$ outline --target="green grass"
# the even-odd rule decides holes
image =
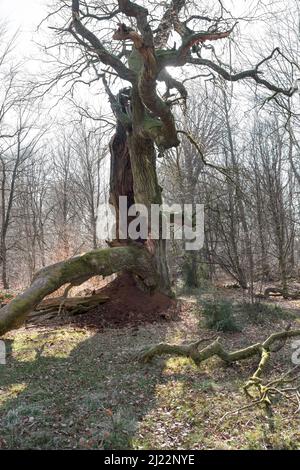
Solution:
[[[133,361],[128,362],[123,355],[123,348],[129,346],[125,335],[120,342],[119,335],[114,332],[103,335],[68,328],[45,333],[20,331],[15,334],[7,366],[0,366],[0,422],[2,446],[12,448],[131,448],[131,438],[136,422],[135,409],[144,408],[146,393],[152,390],[157,378],[151,374],[138,374]]]
[[[7,299],[11,299],[13,298],[13,294],[10,293],[5,291],[4,292],[0,291],[0,300]]]
[[[194,339],[200,333],[192,329],[197,322],[190,313],[187,321],[146,325],[136,330],[129,329],[110,330],[100,333],[68,327],[49,330],[39,329],[23,329],[7,336],[6,342],[9,352],[7,365],[0,367],[0,448],[39,449],[191,449],[300,448],[299,417],[289,402],[276,405],[276,424],[274,433],[269,434],[263,409],[248,410],[240,415],[232,415],[220,422],[226,412],[248,404],[240,389],[256,366],[256,359],[226,366],[217,358],[210,359],[198,368],[189,359],[177,357],[164,357],[155,359],[151,364],[140,364],[135,359],[135,352],[147,344],[162,341],[177,342]],[[290,366],[289,347],[275,360],[285,368]],[[244,332],[222,337],[224,342],[233,337],[242,344],[249,344]],[[264,337],[267,333],[267,327],[262,331],[257,327],[256,335]],[[280,327],[276,320],[271,327],[275,329]],[[201,335],[208,336],[209,332],[201,330]]]

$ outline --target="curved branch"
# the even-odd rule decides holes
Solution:
[[[255,67],[252,69],[247,70],[233,74],[229,73],[226,69],[208,59],[197,57],[199,58],[190,58],[187,62],[191,64],[205,66],[212,70],[216,72],[226,80],[233,82],[249,78],[253,80],[258,84],[263,86],[272,91],[276,93],[281,93],[285,95],[290,97],[294,94],[295,90],[294,88],[286,89],[277,86],[269,82],[265,79],[261,77],[258,69],[259,65],[268,60],[267,58]]]
[[[142,35],[145,46],[153,48],[153,34],[150,26],[148,22],[148,10],[145,8],[129,0],[118,0],[119,10],[123,13],[128,17],[132,17],[136,18],[138,28]]]
[[[169,105],[158,96],[156,90],[156,79],[147,76],[147,73],[142,73],[139,83],[139,91],[142,102],[155,117],[160,119],[162,123],[158,146],[162,149],[166,149],[179,146],[180,142],[177,136],[177,132],[175,124],[175,120]]]
[[[164,69],[159,73],[158,77],[158,81],[164,81],[166,85],[167,89],[167,96],[168,94],[170,89],[176,89],[179,93],[182,99],[186,102],[188,94],[183,82],[177,80],[172,77],[166,69]]]
[[[0,310],[0,336],[12,329],[21,326],[29,313],[42,301],[44,297],[52,293],[67,283],[74,285],[79,285],[95,275],[100,275],[107,276],[117,272],[128,271],[139,277],[147,287],[154,288],[157,283],[157,278],[151,255],[145,249],[135,246],[128,246],[95,250],[53,265],[47,267],[38,272],[34,278],[31,285],[21,294]]]
[[[106,65],[110,66],[118,73],[119,77],[125,80],[132,82],[136,79],[135,73],[131,70],[127,68],[117,56],[108,52],[108,51],[94,33],[93,33],[83,25],[79,18],[79,3],[77,0],[73,0],[72,5],[72,16],[73,20],[71,23],[69,30],[73,35],[79,44],[90,50],[92,49],[97,55],[102,63]],[[77,35],[77,34],[82,37],[84,41],[81,40]],[[73,30],[74,27],[75,33]]]
[[[229,352],[220,344],[220,338],[218,338],[210,344],[199,351],[199,345],[203,340],[197,341],[189,344],[177,345],[162,343],[155,345],[141,351],[139,357],[144,362],[148,362],[156,356],[168,354],[179,356],[184,356],[190,358],[198,365],[202,362],[212,357],[216,356],[228,363],[234,362],[252,357],[255,355],[261,355],[261,359],[258,367],[255,373],[252,377],[255,381],[260,378],[264,368],[269,358],[270,348],[276,341],[293,337],[300,336],[300,329],[295,330],[288,330],[272,334],[262,343],[257,343],[236,351]]]
[[[209,32],[209,31],[194,33],[189,35],[184,38],[182,45],[178,50],[176,60],[179,64],[183,64],[186,62],[190,49],[195,45],[209,41],[213,41],[229,37],[233,30],[235,26],[235,24],[230,30],[222,32]]]
[[[156,77],[157,73],[157,66],[155,54],[153,46],[148,46],[141,35],[128,26],[123,23],[119,23],[118,28],[114,33],[112,39],[121,41],[130,40],[134,43],[134,48],[139,52],[143,59],[145,67],[148,73],[152,77]]]
[[[272,419],[271,397],[275,394],[280,394],[292,401],[294,400],[286,394],[289,391],[296,392],[296,396],[298,400],[298,411],[300,402],[298,392],[300,386],[292,387],[279,390],[277,384],[285,384],[296,380],[287,378],[298,366],[285,374],[279,379],[274,380],[266,384],[263,383],[262,376],[269,362],[272,353],[277,352],[279,348],[271,348],[276,342],[290,338],[300,336],[300,329],[290,331],[289,326],[286,330],[281,332],[272,334],[262,343],[257,343],[236,351],[228,351],[221,345],[219,337],[214,341],[203,349],[199,350],[199,346],[205,339],[188,344],[176,345],[161,343],[140,351],[139,358],[144,362],[148,362],[156,356],[168,354],[187,357],[193,360],[197,367],[202,362],[212,357],[217,356],[225,362],[230,363],[250,358],[256,355],[260,355],[260,360],[256,369],[252,376],[247,380],[243,387],[245,393],[253,402],[232,412],[228,412],[221,418],[220,422],[227,416],[232,413],[237,413],[243,410],[259,404],[265,405],[267,416]]]
[[[199,340],[193,343],[180,345],[174,345],[165,343],[161,343],[140,351],[140,359],[144,362],[148,362],[156,356],[164,355],[167,354],[179,356],[184,356],[190,358],[198,365],[202,362],[214,356],[217,356],[225,362],[232,362],[249,357],[259,353],[261,346],[260,344],[256,344],[244,349],[232,352],[225,350],[221,344],[219,337],[217,339],[203,349],[199,351]]]
[[[166,47],[169,37],[175,22],[180,12],[185,5],[187,0],[172,0],[167,8],[164,13],[160,23],[156,30],[156,33],[154,41],[155,47],[159,49],[162,49]]]
[[[228,168],[215,165],[211,163],[206,160],[200,146],[191,134],[183,130],[177,130],[177,134],[182,134],[186,136],[189,141],[196,149],[200,157],[203,164],[219,172],[225,176],[235,185],[236,185],[236,183],[231,177],[229,174]]]
[[[141,57],[143,61],[143,66],[139,73],[138,88],[140,98],[145,107],[152,113],[157,122],[155,126],[156,129],[162,128],[157,133],[156,142],[159,148],[166,149],[178,146],[180,142],[178,140],[174,117],[171,111],[170,106],[159,97],[156,91],[156,83],[159,73],[156,56],[153,48],[146,45],[142,36],[131,28],[122,23],[113,35],[113,39],[120,40],[125,40],[127,39],[132,41],[137,52]]]

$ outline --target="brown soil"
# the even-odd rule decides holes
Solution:
[[[94,308],[87,313],[65,318],[56,318],[47,322],[47,325],[55,323],[61,325],[66,323],[82,327],[94,328],[98,330],[105,328],[119,328],[125,326],[136,326],[140,324],[172,320],[176,319],[181,308],[180,303],[158,292],[151,294],[144,292],[137,287],[132,277],[127,274],[122,274],[102,288],[97,290],[96,293],[109,297],[109,301]]]

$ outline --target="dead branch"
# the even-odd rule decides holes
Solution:
[[[256,355],[260,355],[260,360],[257,368],[253,374],[244,385],[243,389],[247,397],[251,399],[251,403],[235,410],[227,412],[221,419],[220,422],[224,420],[227,415],[236,414],[259,405],[263,405],[269,422],[270,430],[274,425],[273,420],[272,397],[279,395],[290,401],[297,406],[297,413],[300,408],[300,396],[299,391],[300,385],[294,387],[282,388],[286,384],[299,379],[299,376],[290,378],[290,376],[299,366],[292,369],[277,379],[264,383],[262,377],[272,353],[278,351],[272,348],[276,342],[289,339],[293,337],[300,336],[300,329],[292,330],[288,329],[281,332],[271,334],[263,343],[257,343],[236,351],[229,352],[220,344],[220,337],[199,351],[199,347],[203,340],[199,340],[188,344],[177,345],[161,343],[142,350],[139,354],[139,359],[144,362],[149,362],[156,356],[164,355],[166,354],[187,357],[193,360],[197,366],[212,357],[217,356],[225,362],[230,363],[250,358]]]
[[[274,333],[267,338],[263,343],[257,343],[236,351],[229,352],[220,344],[220,338],[218,338],[209,345],[199,351],[200,340],[188,344],[178,345],[163,343],[158,344],[142,350],[139,355],[140,359],[144,362],[149,362],[156,356],[168,354],[187,357],[192,359],[196,365],[200,365],[200,363],[212,357],[217,356],[225,362],[230,363],[249,358],[259,354],[261,358],[258,368],[252,378],[255,383],[259,380],[264,369],[269,359],[271,351],[271,346],[277,341],[293,337],[300,336],[300,329],[295,329]]]
[[[77,315],[82,313],[86,313],[97,306],[106,302],[109,300],[109,297],[98,294],[94,294],[94,295],[82,297],[79,296],[66,298],[65,296],[45,299],[37,306],[33,312],[28,315],[28,321],[33,322],[31,321],[37,322],[52,318],[61,314],[65,316],[72,316]]]

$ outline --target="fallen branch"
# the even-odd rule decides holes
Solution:
[[[267,287],[264,291],[263,296],[264,298],[268,298],[270,296],[281,296],[285,298],[288,298],[296,300],[300,298],[300,293],[299,291],[289,292],[285,292],[284,289],[283,289],[276,287]]]
[[[47,299],[43,300],[35,309],[33,312],[28,315],[28,320],[36,322],[37,321],[44,320],[52,318],[61,314],[69,316],[77,315],[82,313],[86,313],[97,305],[102,304],[108,301],[109,297],[104,296],[100,294],[90,296],[82,297],[72,297],[68,298],[64,297],[59,297]]]
[[[246,390],[246,395],[251,399],[251,403],[248,404],[234,410],[226,412],[218,422],[217,426],[228,417],[242,412],[258,406],[263,406],[265,410],[268,421],[270,431],[274,432],[275,428],[274,418],[272,406],[273,397],[277,396],[289,401],[296,406],[295,414],[300,412],[300,393],[299,395],[300,383],[292,387],[288,387],[284,388],[285,384],[295,382],[300,380],[300,375],[292,376],[295,372],[299,371],[299,364],[278,378],[264,384],[261,380],[257,381],[254,378],[255,374],[257,376],[257,371],[247,383],[244,388],[244,391],[247,387],[254,385],[257,389],[258,394],[256,396],[249,394]]]
[[[197,366],[202,362],[212,357],[217,356],[225,362],[230,363],[249,358],[259,354],[261,358],[258,369],[252,377],[253,381],[259,380],[269,358],[271,352],[271,348],[274,343],[278,341],[293,337],[300,336],[300,329],[295,330],[288,330],[272,334],[262,343],[257,343],[236,351],[227,351],[220,342],[220,338],[217,339],[203,349],[199,350],[199,346],[204,340],[200,340],[188,344],[176,345],[165,343],[161,343],[142,350],[139,354],[140,361],[147,362],[152,360],[155,356],[159,356],[167,354],[191,358]]]
[[[177,345],[161,343],[142,350],[139,354],[140,361],[148,362],[155,357],[167,354],[188,357],[198,366],[204,361],[212,357],[217,356],[225,362],[230,363],[249,358],[259,354],[260,360],[257,368],[254,373],[245,384],[243,388],[247,397],[251,399],[251,403],[235,410],[227,412],[221,419],[220,422],[230,415],[239,413],[243,411],[259,405],[263,405],[265,409],[271,431],[274,427],[272,401],[273,396],[279,395],[297,405],[297,413],[300,409],[300,385],[294,387],[282,388],[285,384],[298,380],[300,377],[290,378],[291,374],[298,370],[299,365],[292,369],[279,378],[264,384],[262,380],[262,376],[270,359],[272,353],[276,352],[283,346],[274,348],[274,344],[279,341],[284,342],[289,338],[300,336],[300,329],[291,330],[289,325],[285,331],[271,334],[263,343],[257,343],[236,351],[229,352],[220,344],[220,338],[218,338],[210,344],[199,350],[200,344],[208,338],[187,344]]]

